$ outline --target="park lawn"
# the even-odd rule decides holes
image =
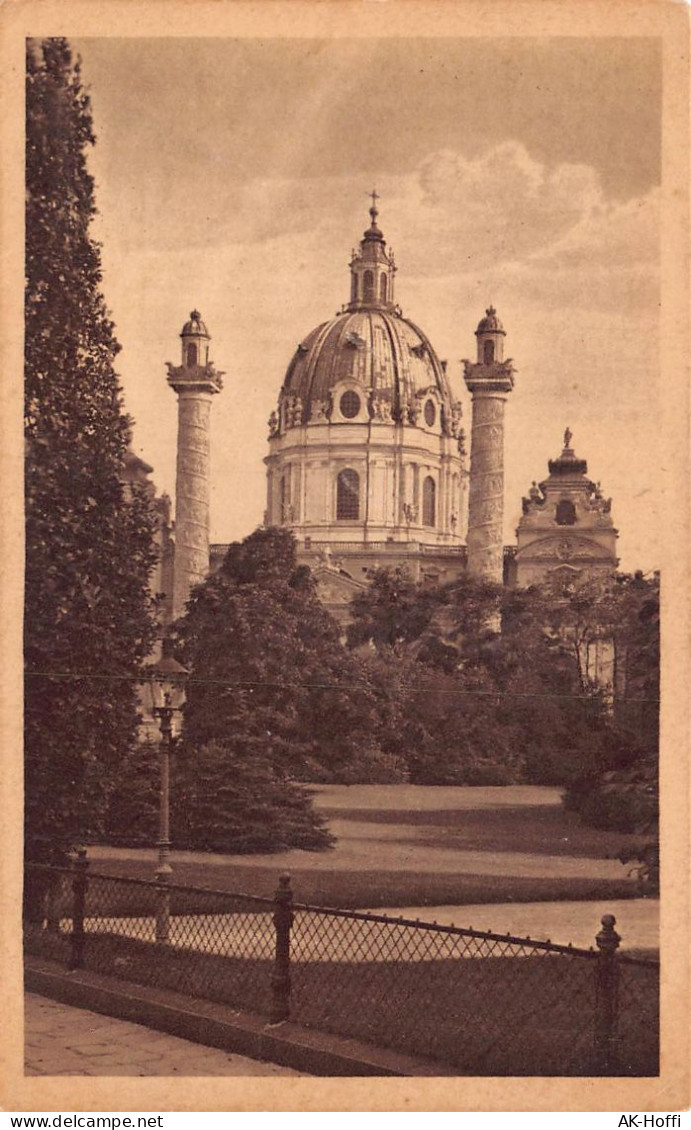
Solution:
[[[315,807],[324,814],[338,840],[334,849],[317,853],[294,850],[252,856],[173,852],[174,882],[271,897],[281,872],[290,872],[297,901],[336,907],[421,906],[638,897],[640,891],[632,875],[616,858],[636,837],[581,826],[574,815],[563,810],[558,789],[529,786],[489,787],[355,786],[313,786]],[[111,874],[151,879],[153,851],[100,845],[91,850],[92,869]]]

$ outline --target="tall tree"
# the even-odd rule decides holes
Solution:
[[[87,152],[95,141],[89,100],[66,39],[56,38],[28,43],[26,90],[26,190],[25,397],[26,478],[25,703],[26,847],[30,858],[53,859],[77,840],[98,834],[114,772],[135,737],[137,719],[135,674],[152,645],[154,624],[147,582],[155,557],[153,542],[154,517],[147,493],[123,485],[124,458],[131,433],[113,363],[119,348],[101,291],[100,252],[89,231],[95,208],[93,181],[87,169]]]
[[[367,687],[361,689],[346,677],[357,660],[342,649],[338,627],[318,600],[309,570],[296,566],[295,541],[287,531],[275,528],[258,531],[230,548],[220,570],[193,591],[186,615],[178,624],[181,657],[190,672],[184,716],[183,755],[178,760],[177,842],[202,849],[234,851],[269,850],[292,846],[325,847],[331,840],[296,780],[324,778],[326,766],[346,767],[367,721]],[[353,687],[361,710],[349,698]]]

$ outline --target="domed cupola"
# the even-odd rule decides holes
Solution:
[[[466,483],[460,403],[453,397],[446,370],[425,334],[393,302],[394,260],[378,225],[377,196],[373,192],[370,225],[350,263],[352,300],[331,320],[318,326],[301,340],[288,367],[276,410],[269,420],[268,492],[267,523],[289,525],[299,538],[331,544],[380,541],[384,545],[415,542],[447,545],[460,544],[464,534],[464,494]]]
[[[200,313],[196,309],[191,312],[189,320],[184,324],[180,335],[182,342],[182,362],[183,366],[190,369],[196,366],[205,367],[208,362],[210,335]]]
[[[475,332],[477,343],[477,362],[486,365],[503,362],[504,339],[506,335],[503,325],[497,314],[496,309],[491,305],[486,309],[485,317],[481,319]]]
[[[393,251],[387,252],[385,239],[377,224],[378,212],[376,205],[377,193],[373,191],[370,211],[371,223],[360,244],[359,252],[354,251],[350,262],[351,280],[351,295],[347,310],[353,310],[377,308],[394,310],[394,277],[396,272]]]

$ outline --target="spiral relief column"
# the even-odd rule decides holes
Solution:
[[[506,332],[491,305],[477,327],[477,362],[464,361],[466,385],[472,396],[472,419],[468,532],[467,536],[468,570],[471,574],[501,584],[503,580],[504,413],[507,396],[514,386],[512,360],[503,361],[503,340]]]
[[[208,358],[210,337],[199,313],[195,309],[181,332],[182,346],[182,365],[175,367],[168,363],[168,382],[178,396],[178,424],[175,531],[175,557],[173,577],[173,620],[182,615],[192,587],[205,579],[209,569],[209,527],[210,413],[212,396],[221,391],[223,374],[216,371]]]

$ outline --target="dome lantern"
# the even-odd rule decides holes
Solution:
[[[396,270],[393,253],[386,250],[386,242],[377,222],[379,212],[376,206],[378,195],[374,189],[371,194],[372,204],[369,210],[371,221],[370,227],[365,231],[358,252],[354,252],[350,263],[351,279],[351,295],[347,310],[352,311],[363,309],[375,309],[394,310],[394,277]]]

